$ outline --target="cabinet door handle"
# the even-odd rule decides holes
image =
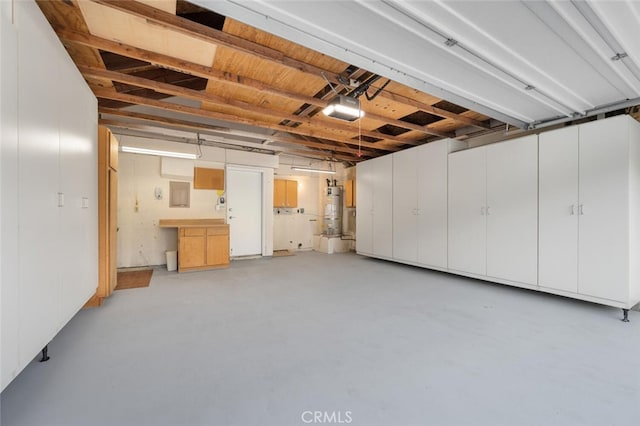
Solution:
[[[575,205],[571,205],[571,215],[575,215]]]
[[[579,205],[579,213],[580,215],[584,215],[583,209],[583,205],[581,205],[583,204]]]
[[[486,209],[486,214],[489,215],[490,215],[490,206],[487,206]]]
[[[485,215],[485,208],[483,205],[480,210],[481,214],[481,215]]]

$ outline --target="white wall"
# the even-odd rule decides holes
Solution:
[[[185,179],[167,178],[160,175],[162,157],[119,152],[118,225],[118,267],[129,267],[166,264],[165,250],[177,250],[177,230],[173,228],[158,228],[159,219],[206,218],[226,218],[226,205],[217,211],[219,196],[218,191],[194,189],[190,182],[190,208],[169,208],[169,181],[185,181]],[[227,165],[239,165],[257,168],[263,172],[263,187],[266,207],[264,216],[263,255],[271,255],[273,248],[273,217],[271,213],[271,206],[273,194],[273,167],[277,167],[278,158],[274,156],[202,146],[202,156],[196,160],[182,160],[195,166],[213,168],[223,168]],[[181,152],[197,153],[194,145],[116,135],[121,146],[135,146]],[[155,198],[155,188],[160,188],[164,196],[160,201]]]
[[[158,228],[159,219],[204,218],[225,218],[225,209],[216,210],[218,195],[216,190],[194,190],[190,181],[190,208],[169,208],[169,182],[176,179],[163,178],[160,174],[161,157],[120,152],[119,156],[118,221],[118,267],[125,267],[166,264],[165,250],[177,250],[177,230],[173,228]],[[210,163],[198,161],[198,166],[214,168],[224,168],[218,163]],[[155,188],[160,188],[162,192],[162,200],[155,199]]]
[[[281,156],[279,168],[275,171],[277,179],[298,180],[298,209],[274,209],[274,250],[312,249],[313,245],[313,236],[322,233],[322,220],[324,205],[324,195],[327,184],[326,179],[336,180],[339,186],[343,186],[347,175],[343,166],[337,162],[330,166],[337,171],[335,175],[311,173],[291,170],[291,166],[310,166],[328,169],[328,163],[323,161],[311,161],[298,158]],[[343,232],[348,232],[344,225],[348,215],[343,215]],[[300,213],[300,208],[304,208],[304,213]]]
[[[319,176],[305,176],[298,174],[292,173],[288,165],[277,169],[274,179],[294,180],[298,182],[298,208],[273,208],[273,203],[269,207],[273,209],[274,221],[274,250],[282,250],[311,249],[313,242],[313,235],[320,232],[319,228],[321,219],[319,210],[318,187]]]
[[[2,134],[1,155],[1,271],[0,290],[2,306],[1,315],[1,377],[3,389],[23,369],[95,292],[98,282],[97,261],[97,101],[36,4],[30,1],[18,2],[0,2],[1,20],[1,130]],[[64,194],[64,203],[61,198],[57,194]]]

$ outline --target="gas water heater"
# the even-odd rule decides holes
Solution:
[[[342,232],[342,188],[336,185],[336,180],[333,180],[333,187],[331,184],[331,180],[328,179],[328,186],[325,191],[324,203],[323,226],[322,234],[328,237],[337,236],[341,236]]]

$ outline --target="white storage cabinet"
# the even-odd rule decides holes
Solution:
[[[540,138],[539,284],[542,290],[628,309],[640,301],[640,265],[638,261],[640,241],[640,123],[628,116],[618,116],[542,134]]]

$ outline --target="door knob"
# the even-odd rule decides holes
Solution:
[[[229,216],[230,221],[232,218],[233,220],[233,216]]]

